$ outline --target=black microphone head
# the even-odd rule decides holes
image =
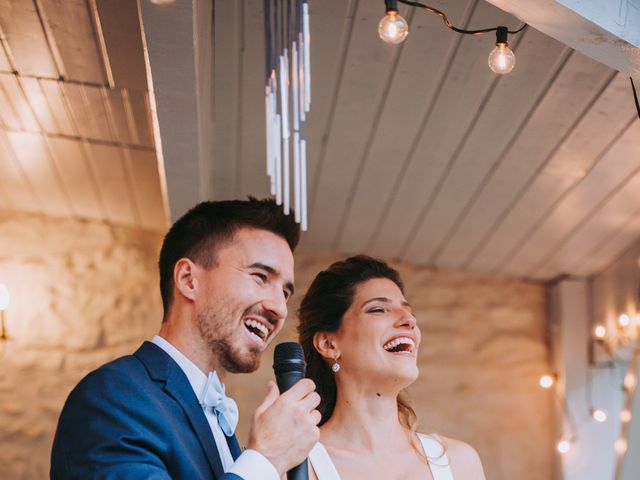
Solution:
[[[306,365],[302,346],[298,343],[294,342],[283,342],[275,346],[273,368],[276,375],[287,372],[300,372],[304,375]]]

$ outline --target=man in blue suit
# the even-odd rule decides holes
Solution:
[[[319,437],[319,399],[310,380],[304,379],[281,396],[272,381],[267,396],[253,415],[247,449],[241,452],[234,434],[238,413],[235,402],[225,395],[223,381],[228,373],[248,373],[258,369],[262,353],[282,327],[287,314],[287,302],[293,292],[293,251],[299,240],[299,229],[290,216],[285,216],[272,200],[250,200],[243,201],[204,202],[191,209],[171,227],[164,240],[160,255],[160,285],[164,314],[159,334],[141,346],[134,354],[117,359],[90,373],[71,392],[61,414],[53,445],[50,475],[52,479],[214,479],[277,480],[289,469],[302,462]]]

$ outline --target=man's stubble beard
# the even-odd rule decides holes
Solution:
[[[231,315],[218,314],[220,309],[208,308],[205,311],[199,312],[196,318],[199,332],[203,340],[209,348],[217,363],[228,372],[233,373],[250,373],[255,371],[260,367],[261,353],[259,350],[251,348],[247,354],[243,354],[238,348],[234,348],[233,343],[233,337],[237,332],[233,324]]]

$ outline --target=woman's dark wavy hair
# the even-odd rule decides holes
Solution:
[[[301,302],[298,312],[299,322],[298,326],[299,340],[304,350],[307,365],[306,376],[315,382],[317,391],[322,399],[318,408],[322,416],[320,425],[324,424],[332,415],[335,405],[337,392],[334,376],[328,363],[316,350],[313,343],[314,335],[319,332],[335,332],[340,328],[344,314],[352,304],[356,286],[368,280],[378,278],[385,278],[393,281],[404,294],[404,286],[398,272],[384,262],[365,255],[358,255],[334,263],[316,276]],[[398,396],[398,413],[400,422],[407,428],[413,429],[417,417],[404,391]]]

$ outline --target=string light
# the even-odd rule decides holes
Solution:
[[[381,39],[387,43],[392,44],[397,44],[403,42],[406,38],[409,32],[408,24],[404,18],[398,14],[397,0],[385,0],[386,14],[380,21],[378,25],[378,33]]]
[[[621,314],[618,319],[618,324],[619,326],[624,328],[629,326],[630,324],[630,319],[628,315],[626,314]]]
[[[556,448],[559,453],[564,454],[570,451],[572,445],[570,440],[568,439],[562,439],[557,443]]]
[[[628,423],[631,421],[632,415],[630,410],[626,408],[620,412],[620,416],[619,417],[621,422],[624,423]]]
[[[547,389],[551,388],[554,384],[555,382],[553,376],[547,374],[540,377],[539,381],[539,385],[543,388]]]
[[[378,34],[383,41],[392,44],[397,44],[404,41],[409,32],[406,20],[399,15],[397,5],[399,3],[420,8],[440,16],[447,27],[460,34],[478,35],[496,31],[496,46],[488,56],[488,64],[492,71],[498,74],[505,74],[511,72],[515,65],[515,55],[508,45],[507,38],[508,34],[516,34],[522,31],[527,25],[525,24],[518,29],[510,32],[507,27],[503,26],[474,30],[468,30],[456,27],[451,23],[445,13],[435,8],[416,1],[402,0],[385,0],[385,15],[378,25]]]
[[[627,442],[625,438],[620,437],[616,440],[614,444],[614,448],[617,454],[621,455],[625,453],[627,449]]]
[[[635,389],[637,380],[636,376],[633,372],[629,372],[625,375],[624,380],[624,386],[628,391],[632,391]]]
[[[507,41],[508,29],[502,26],[496,30],[496,46],[489,55],[488,60],[489,66],[494,73],[501,74],[506,74],[512,71],[515,65],[515,55],[509,47]]]
[[[607,419],[607,412],[601,409],[592,409],[591,411],[591,415],[594,420],[599,423],[604,423]]]
[[[595,326],[593,333],[595,338],[601,340],[605,338],[606,334],[606,328],[602,325],[600,324]]]

